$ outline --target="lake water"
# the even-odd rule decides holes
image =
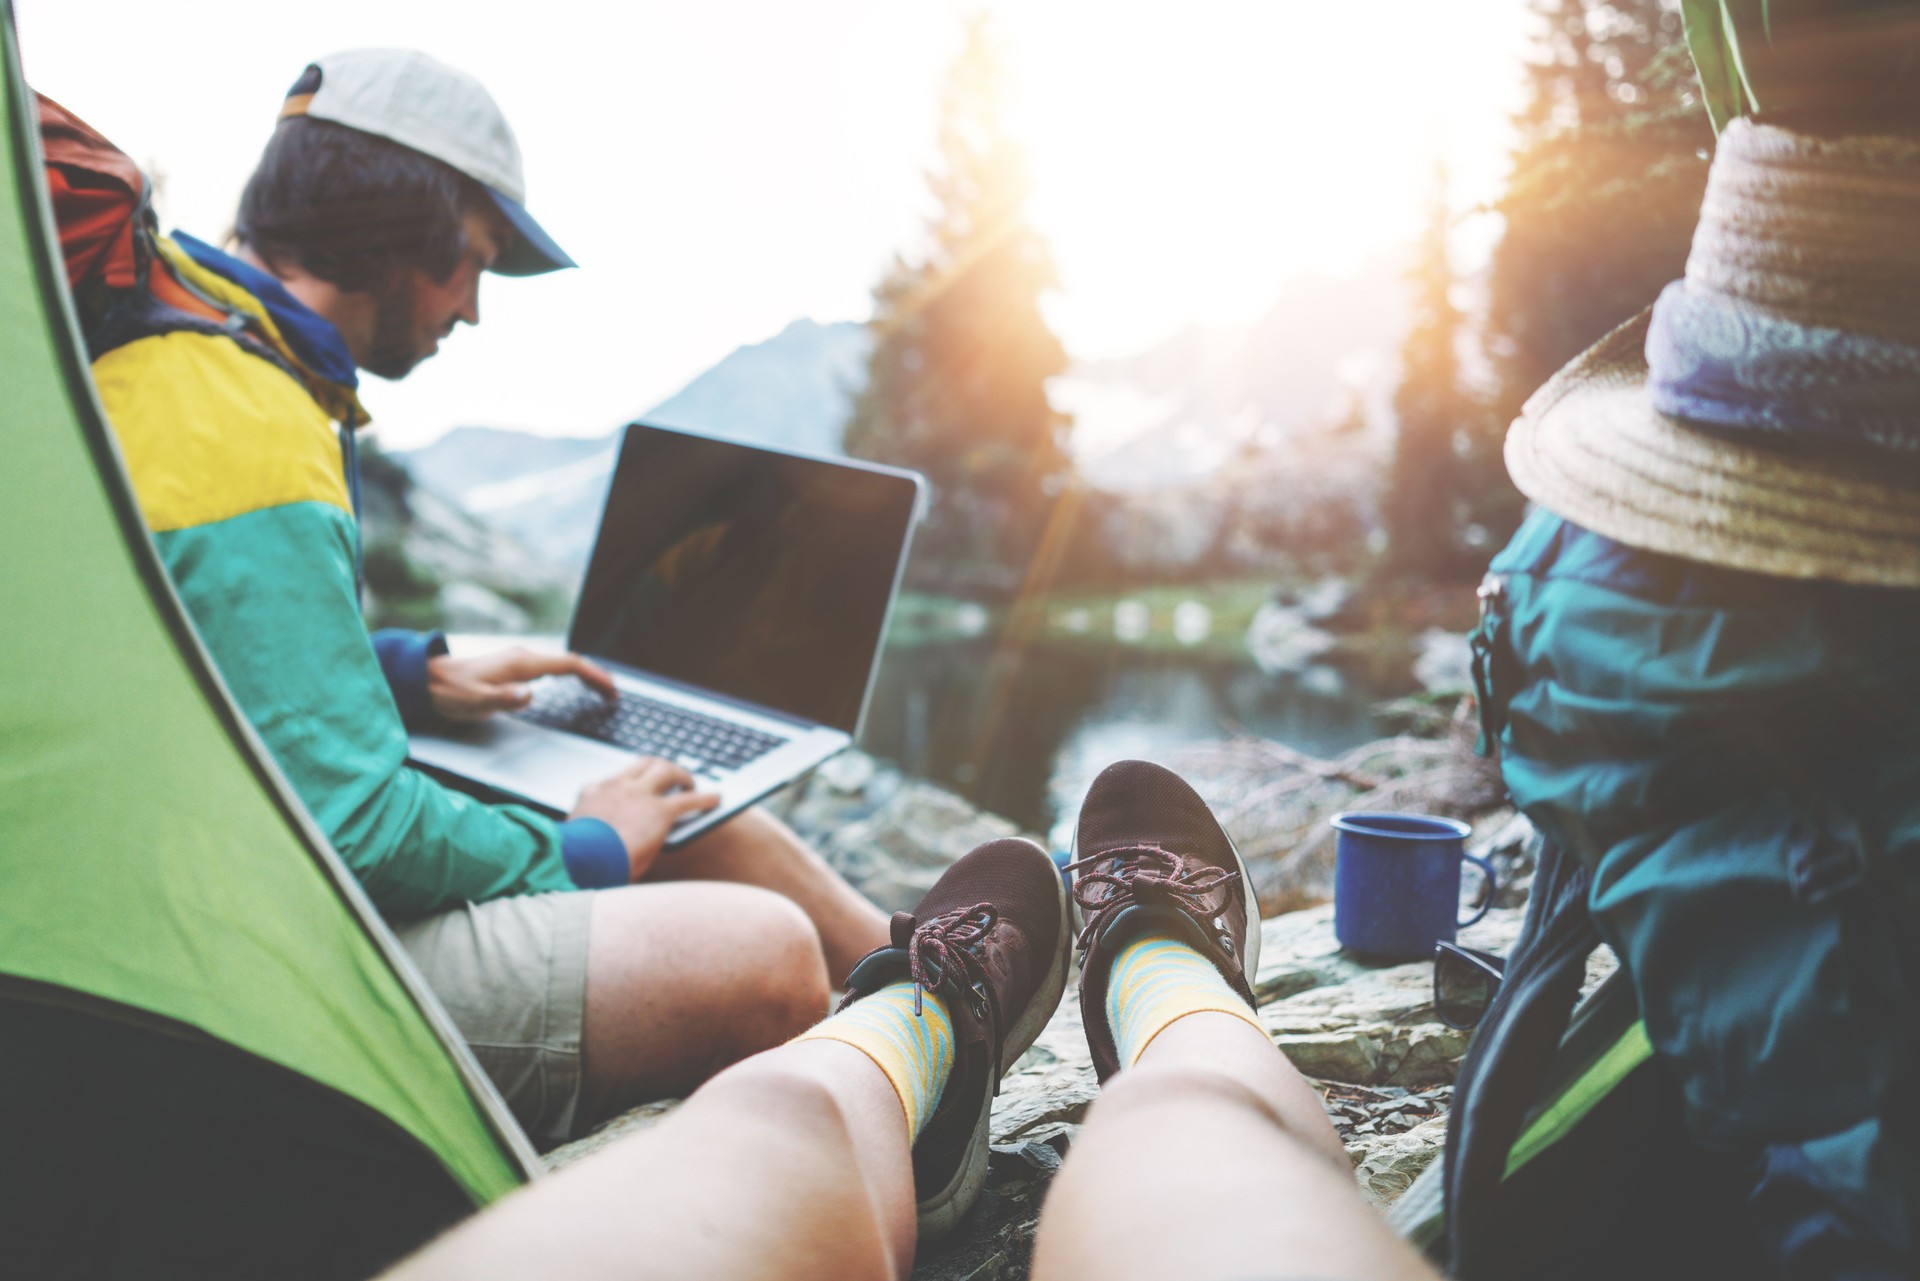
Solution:
[[[886,653],[860,745],[868,752],[968,797],[982,807],[1063,841],[1085,789],[1102,767],[1118,758],[1152,757],[1180,744],[1250,732],[1317,756],[1335,755],[1387,732],[1373,708],[1388,692],[1358,688],[1332,667],[1315,667],[1300,675],[1263,673],[1253,662],[1114,646],[1007,648],[983,640],[896,647]]]

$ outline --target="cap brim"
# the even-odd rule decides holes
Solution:
[[[488,192],[515,232],[511,243],[491,267],[494,272],[509,276],[530,276],[578,266],[532,217],[523,205],[489,188]]]

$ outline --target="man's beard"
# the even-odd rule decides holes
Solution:
[[[383,379],[396,380],[404,378],[427,354],[413,334],[414,292],[410,282],[401,276],[379,295],[368,357],[360,363],[362,369]]]

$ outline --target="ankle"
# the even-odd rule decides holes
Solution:
[[[1112,949],[1113,963],[1106,977],[1104,1012],[1113,1036],[1119,1067],[1132,1067],[1159,1037],[1193,1016],[1210,1012],[1225,1021],[1235,1021],[1265,1042],[1265,1036],[1252,1009],[1219,972],[1214,963],[1192,946],[1183,922],[1168,922],[1165,927],[1150,926],[1135,932]]]
[[[880,988],[804,1032],[788,1044],[798,1047],[814,1042],[836,1043],[859,1053],[884,1075],[893,1089],[905,1119],[909,1144],[915,1142],[936,1109],[954,1065],[955,1035],[953,1020],[940,996],[903,979]]]

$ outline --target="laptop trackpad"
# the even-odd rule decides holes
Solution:
[[[491,764],[505,776],[514,780],[515,790],[560,810],[571,809],[583,787],[632,766],[637,759],[632,753],[570,734],[534,732],[513,737],[526,739],[497,756]]]
[[[572,808],[582,787],[630,767],[637,758],[629,752],[574,735],[528,725],[509,717],[497,716],[477,725],[460,727],[455,736],[417,735],[411,739],[411,754],[416,760],[516,794],[563,813]]]

